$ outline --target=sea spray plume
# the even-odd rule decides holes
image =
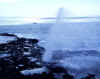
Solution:
[[[58,45],[59,43],[57,42],[56,44],[55,42],[59,39],[60,40],[60,38],[57,39],[56,37],[58,36],[58,32],[60,31],[58,29],[59,29],[59,27],[63,26],[61,24],[64,22],[64,8],[60,8],[57,15],[56,21],[53,27],[51,29],[49,34],[49,37],[47,38],[48,43],[46,44],[45,48],[46,48],[46,53],[44,54],[44,56],[43,56],[43,61],[47,61],[48,62],[51,61],[52,55],[54,49],[55,50],[56,48],[59,48],[59,47],[61,48],[60,45]],[[54,44],[56,45],[54,46]],[[55,47],[57,47],[55,48]],[[60,35],[61,36],[61,35]]]
[[[60,8],[57,14],[56,19],[56,24],[59,23],[63,22],[65,17],[65,12],[63,7],[61,8]]]
[[[47,39],[47,44],[45,45],[46,51],[46,52],[43,56],[43,61],[51,62],[52,61],[53,63],[52,57],[54,52],[55,54],[56,52],[56,55],[59,53],[54,51],[61,50],[63,50],[67,48],[68,49],[75,49],[79,47],[80,47],[80,45],[76,46],[77,43],[78,45],[79,40],[74,40],[74,44],[73,41],[73,37],[80,37],[77,33],[75,36],[74,32],[78,31],[77,30],[74,26],[74,29],[73,29],[71,24],[71,27],[67,25],[68,23],[66,20],[66,15],[68,17],[69,16],[69,12],[67,10],[67,13],[66,13],[64,8],[60,8],[57,14],[56,20],[55,24],[51,27],[50,32],[48,36],[49,36]]]

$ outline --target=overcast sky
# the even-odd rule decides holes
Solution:
[[[56,16],[57,12],[60,7],[64,7],[66,11],[67,12],[74,16],[100,16],[100,0],[0,0],[0,16],[9,17],[51,17]],[[67,16],[67,13],[66,14]]]

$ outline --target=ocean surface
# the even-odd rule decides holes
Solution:
[[[36,38],[43,42],[46,42],[46,40],[49,36],[50,31],[51,33],[51,28],[54,27],[55,23],[27,23],[25,24],[19,24],[15,25],[15,24],[4,25],[0,25],[0,33],[9,33],[18,35],[20,37],[35,38]],[[85,38],[88,38],[90,34],[91,39],[92,37],[97,38],[95,41],[99,41],[100,37],[99,39],[100,31],[100,21],[96,21],[94,22],[68,22],[62,26],[67,27],[69,28],[67,29],[68,28],[64,29],[66,28],[62,28],[62,32],[63,30],[65,31],[69,33],[70,33],[71,37],[72,40],[72,37],[75,38],[78,36],[74,36],[73,29],[71,30],[68,29],[74,28],[75,28],[76,31],[78,31],[78,28],[80,32],[77,33],[83,33],[81,34],[85,36]],[[69,35],[68,37],[70,37]],[[90,29],[92,30],[89,30]],[[71,31],[73,32],[70,32]],[[88,33],[85,33],[86,32]],[[52,39],[53,41],[53,38]]]
[[[19,36],[28,35],[26,37],[30,36],[31,37],[38,36],[39,38],[43,38],[41,37],[48,33],[50,26],[52,26],[51,22],[50,24],[48,23],[39,23],[35,24],[33,23],[29,23],[31,24],[26,24],[12,25],[0,25],[0,33],[11,33],[21,35]]]

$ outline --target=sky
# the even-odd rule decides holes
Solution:
[[[66,16],[82,16],[80,17],[87,16],[100,16],[100,0],[0,0],[0,17],[39,17],[37,18],[46,17],[54,17],[56,16],[59,9],[59,8],[63,7],[65,8],[65,12]]]

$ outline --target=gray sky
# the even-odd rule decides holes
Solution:
[[[67,17],[67,12],[71,14],[73,16],[100,16],[100,0],[0,0],[0,16],[9,17],[51,17],[56,16],[57,12],[60,7],[64,7],[66,11],[66,15]]]

